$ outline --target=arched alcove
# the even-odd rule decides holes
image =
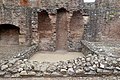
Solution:
[[[82,13],[79,11],[74,11],[72,17],[71,16],[70,26],[70,30],[73,31],[78,32],[76,31],[84,33],[83,32],[84,28],[83,30],[84,27],[84,25],[83,21],[84,23]],[[80,31],[81,30],[83,31]]]
[[[70,26],[70,30],[71,36],[70,34],[71,38],[70,40],[71,42],[71,49],[73,49],[73,51],[77,51],[80,50],[81,46],[80,40],[81,41],[83,39],[84,29],[84,23],[83,19],[84,21],[81,11],[74,11],[72,16],[71,17],[70,24],[69,28]]]
[[[4,46],[5,45],[19,45],[19,33],[20,29],[16,26],[9,24],[0,24],[0,45]]]
[[[67,24],[68,24],[67,19],[67,15],[68,11],[66,9],[62,8],[61,8],[57,10],[57,14],[56,27],[57,31],[56,29],[57,33],[57,39],[56,44],[58,51],[59,49],[62,50],[60,49],[65,50],[67,49],[67,31],[68,33],[67,29],[68,31]]]
[[[47,12],[44,10],[38,13],[38,29],[39,39],[39,43],[40,49],[45,50],[49,50],[48,47],[49,49],[49,44],[51,40],[53,34],[52,30],[53,28],[50,17],[49,16],[48,12]]]

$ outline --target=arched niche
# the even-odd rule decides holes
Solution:
[[[70,39],[69,39],[71,43],[71,49],[70,50],[72,51],[79,51],[81,49],[81,42],[80,41],[83,39],[83,34],[84,34],[84,20],[81,11],[74,11],[72,16],[71,17],[69,29],[70,28],[70,33],[72,34],[70,35]],[[72,50],[71,49],[72,49]]]
[[[11,24],[0,24],[0,46],[9,45],[19,45],[19,37],[20,31],[19,27],[16,26]]]
[[[53,33],[52,29],[53,31],[53,27],[51,21],[51,20],[47,11],[43,10],[44,11],[38,12],[38,28],[39,42],[39,46],[41,50],[45,50],[46,51],[50,49],[51,40]]]
[[[68,26],[68,20],[67,22],[68,17],[68,15],[67,17],[68,12],[65,8],[61,8],[57,10],[57,14],[56,27],[56,31],[57,35],[56,33],[57,37],[56,35],[57,40],[56,38],[57,42],[56,40],[56,46],[57,50],[67,50],[67,40],[68,28],[67,24]]]

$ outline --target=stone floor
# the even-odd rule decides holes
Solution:
[[[82,43],[92,51],[96,53],[101,55],[105,55],[113,57],[120,57],[120,42],[92,42],[82,41]]]
[[[22,46],[0,46],[0,60],[11,58],[12,56],[20,52],[21,51],[26,49],[28,47]]]
[[[45,62],[43,61],[47,62],[51,62],[64,61],[77,58],[79,57],[83,57],[84,55],[80,52],[69,52],[62,50],[57,50],[59,51],[52,52],[44,51],[38,52],[29,59],[32,61],[34,61]]]

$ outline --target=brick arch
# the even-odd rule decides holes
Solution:
[[[20,33],[20,28],[19,27],[12,24],[0,24],[0,28],[4,26],[6,28],[17,28],[19,31]]]
[[[15,23],[12,21],[9,22],[2,22],[0,25],[5,25],[5,24],[18,27],[19,29],[20,34],[23,34],[23,32],[25,28],[22,28],[26,26],[21,26],[21,24],[17,22],[20,22],[18,21]]]
[[[70,26],[70,30],[73,31],[79,30],[79,29],[83,27],[83,17],[81,11],[74,11],[72,16],[71,17]]]
[[[38,23],[39,23],[38,29],[41,31],[48,31],[52,29],[51,18],[50,20],[49,15],[47,11],[45,10],[43,10],[37,14],[39,15],[38,19]],[[39,36],[42,37],[42,36],[43,35]]]
[[[65,8],[63,7],[58,9],[57,8],[57,12],[70,12]]]
[[[39,43],[39,49],[44,50],[51,50],[48,48],[50,48],[48,44],[51,44],[51,40],[53,33],[53,26],[51,22],[51,19],[48,12],[45,10],[41,10],[43,11],[38,12],[38,30],[39,40],[38,45]]]
[[[71,50],[74,51],[79,51],[81,48],[82,47],[80,42],[83,38],[84,30],[84,25],[83,21],[84,23],[83,19],[84,21],[82,13],[79,9],[78,11],[74,11],[71,17],[70,22],[69,29],[70,27],[70,36],[71,46]]]
[[[19,38],[20,32],[20,28],[14,25],[10,24],[0,24],[0,45],[19,45]]]

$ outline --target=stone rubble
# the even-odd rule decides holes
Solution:
[[[97,75],[95,76],[115,75],[120,73],[120,58],[118,57],[113,57],[101,55],[95,54],[89,54],[84,57],[80,58],[79,57],[75,59],[65,61],[61,61],[52,63],[48,62],[43,62],[39,63],[38,61],[29,61],[30,56],[31,56],[38,50],[37,45],[33,45],[27,50],[24,53],[20,52],[21,53],[8,60],[1,60],[0,63],[0,76],[3,77],[12,77],[16,78],[21,77],[53,77],[58,77],[75,76],[84,76],[91,75],[92,76]]]
[[[14,57],[13,59],[7,60],[2,61],[2,63],[0,63],[1,67],[0,68],[0,76],[5,77],[22,77],[27,76],[32,77],[30,76],[37,77],[45,77],[50,76],[48,77],[70,76],[80,76],[95,75],[99,75],[97,76],[104,75],[112,75],[119,74],[120,72],[120,58],[113,58],[101,55],[97,56],[99,55],[93,54],[88,54],[86,57],[73,59],[74,60],[61,61],[52,63],[48,62],[44,62],[40,63],[36,61],[30,61],[27,59],[19,58],[19,60],[17,56],[16,58]]]

